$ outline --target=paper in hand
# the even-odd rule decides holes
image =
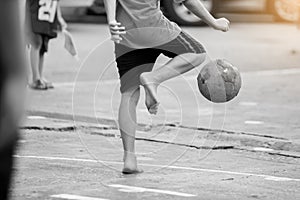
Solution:
[[[77,50],[72,36],[70,32],[66,30],[64,30],[62,31],[65,37],[65,42],[64,46],[67,51],[77,60],[79,59],[78,56]]]

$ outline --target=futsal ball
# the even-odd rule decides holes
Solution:
[[[210,62],[203,67],[198,76],[197,80],[199,89],[202,95],[207,99],[215,103],[222,103],[227,102],[231,100],[237,96],[241,87],[241,76],[237,68],[227,61],[223,59],[219,59]]]

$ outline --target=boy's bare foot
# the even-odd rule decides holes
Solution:
[[[141,173],[144,171],[139,169],[138,170],[137,164],[137,160],[135,154],[130,152],[125,152],[124,155],[124,167],[122,171],[123,174],[136,174]]]
[[[151,72],[145,72],[140,75],[140,82],[143,87],[144,85],[146,96],[145,103],[148,110],[150,114],[157,114],[159,103],[157,97],[157,88],[159,84],[155,82],[155,80],[151,76]]]
[[[142,173],[145,171],[138,169],[133,170],[125,168],[122,170],[123,175],[124,174],[126,175],[133,174],[137,174]]]

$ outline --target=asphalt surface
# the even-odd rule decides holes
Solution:
[[[151,117],[146,111],[143,101],[143,94],[138,108],[139,130],[137,134],[137,142],[138,160],[145,173],[137,176],[121,176],[122,160],[121,142],[116,122],[117,110],[120,96],[118,77],[115,67],[112,42],[108,40],[108,31],[105,25],[70,24],[69,28],[77,44],[80,60],[76,62],[63,48],[63,36],[50,43],[50,52],[46,59],[46,74],[49,80],[54,81],[55,89],[47,91],[29,91],[29,116],[22,127],[23,132],[17,155],[17,168],[12,199],[167,199],[299,199],[299,156],[300,149],[299,102],[300,54],[300,31],[292,24],[237,23],[232,25],[230,32],[226,33],[217,32],[207,27],[183,28],[204,44],[211,58],[225,58],[238,67],[242,74],[243,84],[239,96],[228,104],[216,105],[207,102],[198,92],[196,82],[197,70],[167,82],[158,90],[162,104],[157,117]],[[160,56],[157,67],[168,59]]]

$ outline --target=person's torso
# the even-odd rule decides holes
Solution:
[[[58,5],[58,0],[29,0],[30,6],[30,11],[36,16],[39,21],[42,21],[50,23],[54,23],[56,18]]]
[[[32,27],[33,32],[47,35],[50,37],[56,37],[57,33],[56,33],[59,28],[59,24],[57,18],[57,16],[58,0],[27,0],[30,16]]]
[[[174,39],[178,36],[181,31],[177,24],[167,19],[163,14],[160,8],[160,0],[118,0],[117,13],[117,20],[126,28],[127,34],[123,36],[123,44],[133,48],[144,48],[158,46],[162,44],[166,43]]]

